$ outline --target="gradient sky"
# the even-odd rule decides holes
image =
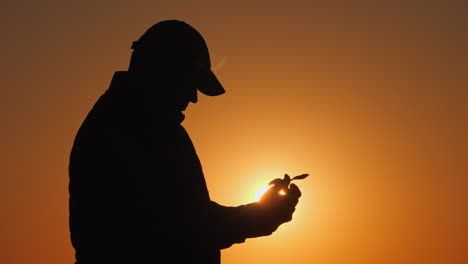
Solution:
[[[215,71],[228,92],[214,99],[200,95],[198,104],[188,106],[184,123],[201,159],[212,199],[227,206],[251,202],[256,190],[269,181],[284,174],[311,173],[310,177],[298,184],[304,192],[292,222],[284,225],[272,236],[250,240],[222,251],[223,264],[247,263],[294,264],[323,263],[468,263],[468,178],[468,66],[467,5],[461,1],[269,1],[70,1],[19,1],[3,2],[0,19],[2,41],[0,113],[2,117],[0,191],[0,263],[16,264],[25,263],[73,263],[73,250],[69,241],[68,218],[68,157],[76,131],[95,101],[107,88],[114,71],[127,69],[132,43],[149,27],[160,20],[171,19],[184,20],[196,28],[206,38],[214,66],[225,58],[225,65]]]

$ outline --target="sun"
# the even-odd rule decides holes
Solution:
[[[265,185],[263,186],[256,192],[254,200],[257,202],[259,201],[262,196],[268,189],[272,187],[271,185]]]

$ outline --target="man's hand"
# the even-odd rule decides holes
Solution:
[[[271,187],[263,194],[259,201],[245,205],[239,207],[241,212],[237,221],[240,223],[246,238],[258,237],[271,235],[283,223],[291,221],[293,213],[301,195],[299,188],[294,184],[290,184],[291,180],[307,178],[308,174],[304,174],[291,178],[286,173],[284,179],[276,179],[270,182]]]
[[[278,184],[269,188],[265,193],[260,199],[259,203],[260,207],[264,209],[271,218],[271,220],[279,225],[286,222],[291,221],[296,206],[301,195],[299,188],[295,184],[291,184],[288,186],[290,187]]]
[[[260,199],[260,201],[250,205],[255,207],[256,214],[256,226],[249,237],[254,237],[271,235],[283,223],[291,221],[295,208],[301,195],[299,188],[294,184],[290,184],[289,186],[280,184],[276,184],[269,188]]]

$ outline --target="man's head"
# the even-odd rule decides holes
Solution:
[[[139,40],[134,42],[132,46],[133,51],[129,68],[129,72],[138,79],[141,87],[144,87],[145,93],[149,93],[163,98],[167,104],[176,107],[178,111],[184,110],[188,103],[197,101],[197,89],[207,95],[215,96],[224,93],[225,91],[210,68],[211,66],[210,58],[207,46],[202,36],[192,27],[185,22],[174,20],[170,20],[157,23],[150,28],[141,36]]]

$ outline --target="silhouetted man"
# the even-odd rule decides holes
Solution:
[[[229,247],[234,243],[242,243],[247,238],[270,235],[283,223],[291,219],[301,191],[293,184],[285,196],[278,195],[278,187],[274,187],[262,197],[261,201],[237,207],[224,207],[210,200],[201,165],[189,136],[181,124],[184,118],[182,112],[190,102],[197,103],[197,89],[206,95],[215,96],[226,92],[211,70],[208,49],[201,35],[192,27],[182,21],[163,21],[150,28],[132,47],[134,49],[128,71],[115,73],[109,88],[98,100],[78,131],[71,154],[69,171],[70,177],[70,219],[71,239],[76,252],[77,264],[98,263],[220,263],[220,250]]]

